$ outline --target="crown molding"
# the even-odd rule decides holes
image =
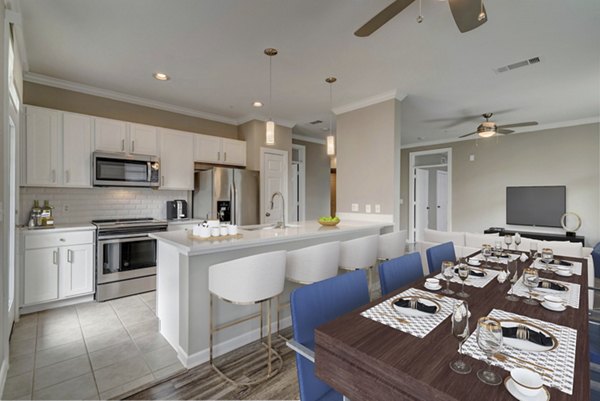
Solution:
[[[536,132],[544,130],[562,128],[588,124],[600,123],[600,117],[592,117],[590,118],[578,119],[540,125],[520,128],[518,132],[509,135],[512,136],[532,132]],[[444,139],[422,142],[413,143],[401,146],[401,149],[410,149],[452,143],[478,139],[474,135],[473,137]]]
[[[230,118],[216,114],[204,112],[149,99],[130,95],[119,92],[104,89],[88,85],[60,79],[36,73],[26,72],[23,79],[25,81],[86,94],[139,105],[176,113],[215,121],[233,125],[239,125],[236,119]]]
[[[249,114],[237,120],[237,125],[241,125],[253,120],[264,122],[268,121],[268,118],[264,116],[255,114]],[[283,126],[289,128],[293,128],[296,124],[295,122],[287,120],[277,119],[273,119],[276,125]]]
[[[326,141],[325,139],[321,139],[308,136],[299,134],[292,134],[292,140],[296,139],[301,141],[315,143],[323,145],[326,145]]]
[[[394,99],[401,101],[405,99],[407,95],[403,93],[399,93],[397,90],[394,90],[386,92],[366,98],[344,105],[336,107],[332,109],[333,113],[337,115],[345,113],[389,100]]]

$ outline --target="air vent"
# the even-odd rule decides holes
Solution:
[[[308,124],[314,125],[319,124],[323,122],[322,120],[316,120],[311,122]]]
[[[514,70],[518,68],[519,68],[539,63],[541,61],[539,57],[535,57],[527,60],[525,60],[514,63],[494,69],[494,72],[498,74],[501,73]]]

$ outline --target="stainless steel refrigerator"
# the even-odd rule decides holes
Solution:
[[[222,222],[227,222],[238,225],[251,225],[260,223],[259,214],[259,171],[231,168],[213,167],[205,170],[199,170],[195,172],[195,185],[192,208],[193,218],[218,219]]]

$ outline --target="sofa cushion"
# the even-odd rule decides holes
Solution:
[[[483,244],[489,244],[493,246],[495,240],[499,239],[499,233],[487,234],[482,234],[465,232],[465,246],[475,248],[481,249]]]
[[[453,242],[455,246],[465,246],[465,232],[447,232],[428,229],[424,229],[424,241],[427,242],[438,243]]]
[[[560,256],[566,256],[582,258],[583,254],[582,250],[583,246],[581,243],[577,243],[566,241],[538,241],[538,253],[544,248],[548,248],[552,249],[554,254]]]

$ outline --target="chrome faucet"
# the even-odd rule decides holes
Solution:
[[[285,200],[283,195],[281,192],[277,191],[278,192],[274,192],[271,198],[270,205],[270,211],[273,210],[274,206],[274,200],[277,195],[281,196],[282,202],[282,217],[281,221],[278,221],[275,227],[278,228],[284,228],[286,227],[285,220]],[[268,214],[267,212],[267,216],[270,216],[269,212]]]

